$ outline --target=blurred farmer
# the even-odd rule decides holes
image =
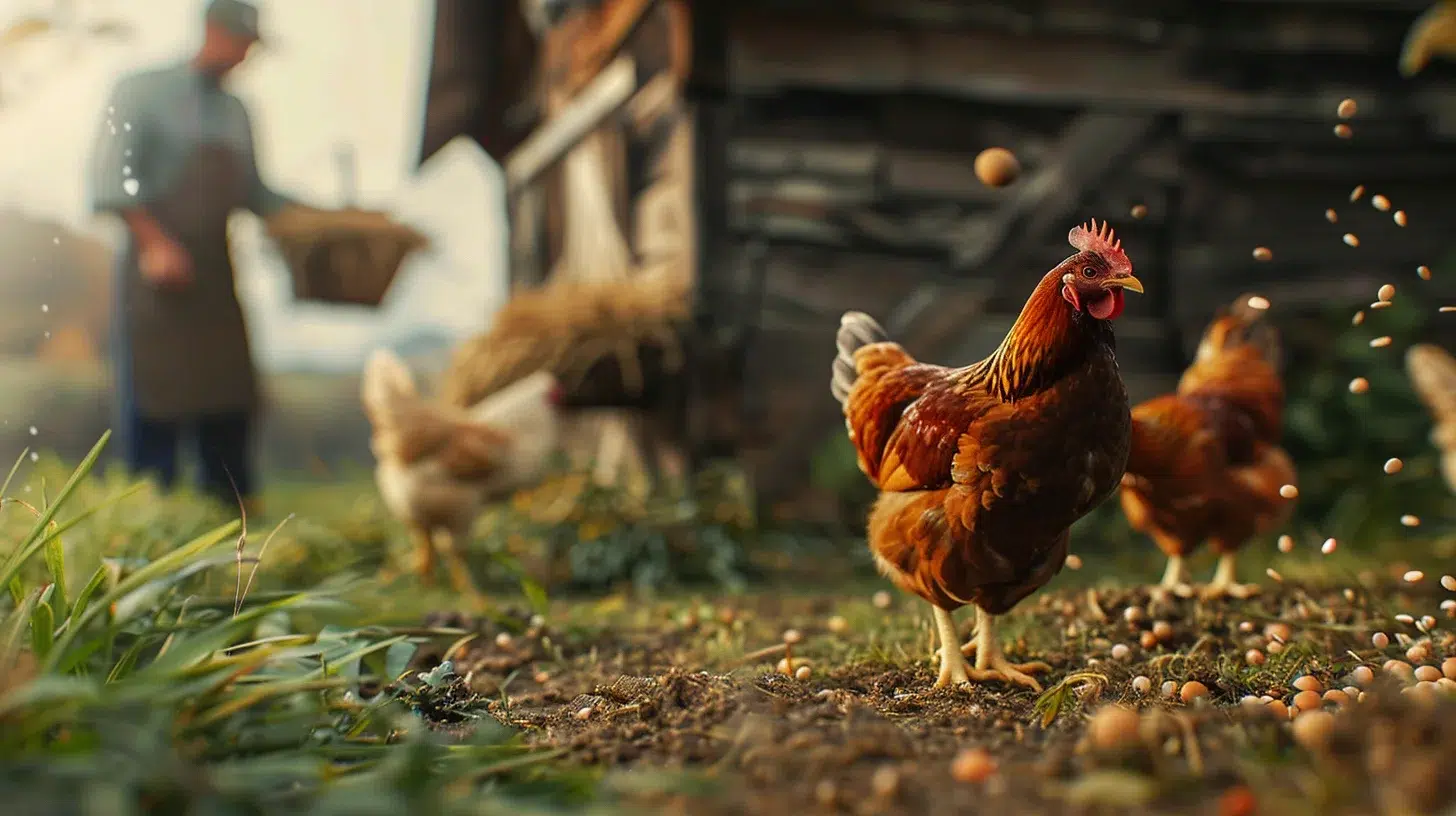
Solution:
[[[259,40],[258,9],[242,0],[212,0],[206,9],[203,45],[189,61],[125,76],[115,85],[95,145],[91,180],[95,211],[116,213],[127,223],[127,239],[119,257],[114,349],[119,438],[127,465],[135,472],[154,473],[169,488],[176,479],[179,443],[186,437],[196,442],[203,491],[232,502],[236,492],[249,501],[257,488],[252,451],[252,430],[260,405],[259,390],[227,242],[227,220],[233,211],[243,207],[265,218],[290,202],[265,186],[257,171],[251,122],[242,101],[222,88],[223,80]]]

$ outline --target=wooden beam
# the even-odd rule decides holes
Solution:
[[[508,197],[513,198],[551,166],[563,157],[587,135],[626,106],[637,89],[636,67],[631,57],[621,56],[599,74],[554,117],[537,129],[506,159],[505,172]]]
[[[919,92],[1024,105],[1058,105],[1144,111],[1199,111],[1222,114],[1306,118],[1328,116],[1332,100],[1349,94],[1372,100],[1363,113],[1378,117],[1401,111],[1439,115],[1438,95],[1448,107],[1456,91],[1449,87],[1431,90],[1431,97],[1397,96],[1334,84],[1310,93],[1254,92],[1234,90],[1217,82],[1190,77],[1183,69],[1184,51],[1171,45],[1133,45],[1096,37],[917,28],[868,29],[837,16],[743,14],[734,21],[731,43],[732,87],[745,94],[776,94],[792,88],[822,88],[851,93]]]

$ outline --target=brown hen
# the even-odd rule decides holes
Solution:
[[[1201,339],[1194,362],[1184,372],[1174,393],[1158,397],[1133,407],[1132,448],[1120,494],[1123,511],[1134,529],[1149,535],[1169,560],[1160,589],[1190,596],[1184,559],[1205,540],[1221,558],[1213,580],[1201,591],[1206,598],[1230,595],[1244,598],[1256,592],[1258,587],[1236,583],[1236,552],[1246,541],[1286,521],[1294,503],[1280,495],[1281,486],[1296,483],[1294,463],[1280,446],[1285,394],[1278,367],[1279,337],[1251,296],[1245,295],[1211,321]]]
[[[1111,229],[1094,223],[1071,230],[1069,241],[1079,251],[1042,277],[1002,344],[987,358],[961,369],[918,363],[867,315],[852,311],[842,318],[831,389],[842,407],[861,469],[881,492],[869,517],[868,545],[882,572],[900,588],[931,603],[940,641],[938,686],[999,679],[1041,690],[1030,674],[1050,668],[1044,663],[1013,664],[1004,657],[994,633],[994,617],[1005,613],[1060,572],[1067,556],[1070,526],[1111,494],[1125,469],[1130,433],[1128,398],[1117,367],[1111,322],[1124,310],[1124,290],[1144,291]],[[967,604],[977,607],[975,640],[960,647],[951,612]],[[975,651],[975,669],[964,657]]]

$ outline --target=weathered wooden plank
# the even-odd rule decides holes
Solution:
[[[589,133],[627,105],[637,88],[636,66],[630,57],[623,56],[618,58],[598,75],[555,116],[535,131],[508,157],[504,167],[508,195],[513,197],[533,181],[546,169],[558,161]]]
[[[1413,109],[1432,102],[1414,97],[1389,97],[1367,89],[1331,86],[1311,93],[1239,91],[1216,82],[1188,77],[1182,69],[1183,52],[1176,48],[1117,43],[1083,36],[1017,35],[991,31],[895,28],[867,29],[841,17],[759,16],[743,13],[734,20],[730,43],[733,89],[746,94],[770,94],[797,87],[833,89],[846,92],[924,92],[1010,102],[1153,111],[1201,111],[1237,115],[1260,115],[1310,118],[1328,114],[1327,96],[1355,94],[1372,100],[1369,111]],[[1440,93],[1450,102],[1452,90],[1443,88]]]

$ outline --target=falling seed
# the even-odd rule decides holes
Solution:
[[[1439,608],[1450,615],[1452,614],[1456,614],[1456,599],[1447,599],[1442,601]]]
[[[510,647],[512,643],[512,638],[510,634],[505,632],[500,632],[495,639],[495,644],[497,647],[502,649]]]
[[[1267,568],[1266,573],[1268,577],[1277,582],[1282,582],[1283,580],[1281,575],[1274,568]]]
[[[1333,132],[1336,137],[1343,139],[1348,139],[1352,137],[1353,133],[1352,129],[1349,125],[1342,123],[1334,125]]]
[[[1292,536],[1286,534],[1279,536],[1277,546],[1280,552],[1285,553],[1292,552],[1295,542]]]
[[[1443,575],[1440,581],[1441,584],[1446,590],[1456,592],[1456,576],[1448,575]]]
[[[1284,649],[1284,644],[1279,641],[1273,641],[1267,644],[1266,649],[1268,653],[1276,655],[1281,653]]]
[[[1406,652],[1406,656],[1407,660],[1414,664],[1421,664],[1429,658],[1429,652],[1423,645],[1417,644],[1410,647]]]
[[[1289,624],[1282,622],[1272,622],[1265,627],[1264,632],[1265,636],[1277,642],[1288,642],[1293,636],[1293,629]]]
[[[1359,326],[1364,322],[1365,314],[1363,311],[1358,311],[1352,316],[1351,323],[1352,326]]]
[[[1414,623],[1414,619],[1411,615],[1402,613],[1394,616],[1394,619],[1398,622],[1408,625]],[[1397,636],[1409,640],[1406,636],[1402,635]]]
[[[1411,570],[1404,573],[1403,580],[1409,583],[1416,583],[1420,581],[1424,578],[1424,573],[1419,570]]]
[[[1266,247],[1261,246],[1255,248],[1253,251],[1253,258],[1257,261],[1268,261],[1272,259],[1272,251]]]
[[[1247,304],[1250,308],[1261,311],[1268,310],[1271,305],[1269,300],[1261,296],[1255,295],[1248,298]]]
[[[1367,379],[1362,377],[1356,377],[1350,381],[1348,388],[1352,394],[1363,394],[1369,391],[1370,385]]]
[[[1391,307],[1393,303],[1389,301],[1377,301],[1370,304],[1370,308],[1374,310],[1378,310]]]
[[[1365,191],[1365,187],[1362,185],[1357,185],[1351,192],[1349,196],[1349,201],[1352,202],[1358,201],[1363,195]]]
[[[1371,641],[1374,647],[1378,649],[1384,649],[1388,647],[1390,643],[1389,636],[1382,632],[1377,632],[1372,635]]]
[[[1120,660],[1125,660],[1130,656],[1131,650],[1126,644],[1118,643],[1113,646],[1111,650],[1111,655],[1113,659]]]
[[[1456,657],[1451,657],[1443,661],[1442,666],[1442,670],[1443,674],[1446,678],[1456,680]]]
[[[1435,627],[1437,621],[1433,616],[1427,615],[1421,618],[1419,625],[1423,630],[1429,630]]]
[[[1400,472],[1403,468],[1403,462],[1398,458],[1391,458],[1384,463],[1383,468],[1384,472],[1388,475],[1392,475]]]
[[[1172,697],[1177,693],[1179,688],[1177,682],[1170,680],[1164,682],[1161,686],[1161,691],[1164,696],[1168,697]]]
[[[1252,621],[1245,620],[1240,622],[1238,625],[1238,631],[1242,633],[1248,633],[1253,631],[1254,625]]]
[[[1328,712],[1320,710],[1316,707],[1308,709],[1301,708],[1301,712],[1294,721],[1291,727],[1291,732],[1295,742],[1307,752],[1317,754],[1323,752],[1329,743],[1334,730],[1334,717]]]
[[[1371,198],[1372,207],[1382,212],[1389,211],[1391,204],[1388,198],[1383,195],[1377,194]]]
[[[826,623],[828,629],[831,633],[838,634],[842,634],[848,631],[849,627],[847,619],[839,615],[829,617]]]
[[[1385,284],[1380,287],[1377,292],[1377,297],[1379,301],[1386,302],[1392,301],[1396,292],[1395,286],[1391,284]]]
[[[1338,219],[1338,213],[1332,208],[1327,208],[1325,211],[1325,218],[1330,223],[1337,223]]]
[[[1338,545],[1336,538],[1328,538],[1323,543],[1321,549],[1322,554],[1329,555],[1335,551]]]
[[[1351,233],[1344,234],[1342,239],[1345,244],[1351,247],[1359,247],[1359,241],[1358,237]]]
[[[1288,719],[1290,713],[1288,707],[1280,700],[1270,700],[1264,705],[1279,719]]]
[[[590,719],[593,713],[593,708],[589,706],[579,709],[575,714],[576,719],[583,721]]]
[[[1396,210],[1393,215],[1393,219],[1396,225],[1400,227],[1404,227],[1408,224],[1407,216],[1404,210]]]
[[[1135,219],[1143,219],[1148,213],[1148,207],[1143,204],[1136,204],[1131,209],[1130,215]]]
[[[1442,671],[1435,666],[1423,665],[1416,668],[1414,672],[1414,676],[1418,681],[1431,682],[1435,682],[1442,678]]]
[[[1456,306],[1442,306],[1437,310],[1442,313],[1456,312]]]
[[[1151,689],[1151,679],[1145,676],[1140,675],[1133,678],[1131,685],[1134,691],[1139,694],[1147,694]]]
[[[809,665],[802,665],[795,671],[794,678],[800,681],[806,681],[810,679],[812,671]]]
[[[1342,707],[1349,704],[1351,701],[1349,693],[1340,689],[1329,689],[1323,693],[1323,701],[1327,703],[1332,703]]]
[[[1293,680],[1292,687],[1298,691],[1310,691],[1319,692],[1323,691],[1323,684],[1319,679],[1310,675],[1303,675]]]
[[[1172,638],[1174,631],[1170,623],[1160,620],[1153,623],[1151,632],[1158,641],[1166,641]]]
[[[873,594],[872,601],[873,605],[879,609],[888,609],[892,603],[892,597],[887,591],[881,590]]]
[[[1420,278],[1424,280],[1431,280],[1432,272],[1428,265],[1420,265],[1417,269],[1417,273]]]
[[[1286,499],[1293,499],[1298,497],[1299,493],[1297,486],[1290,484],[1285,484],[1280,487],[1279,492],[1281,496]]]
[[[1139,637],[1139,643],[1142,648],[1151,650],[1157,646],[1158,640],[1152,632],[1148,631],[1143,631]]]
[[[1393,341],[1391,337],[1387,336],[1381,336],[1371,340],[1369,344],[1371,348],[1381,348],[1390,346]]]
[[[1419,517],[1409,514],[1400,516],[1400,522],[1403,526],[1410,527],[1416,527],[1420,525],[1420,521]]]
[[[1339,103],[1337,107],[1337,115],[1343,119],[1348,119],[1353,117],[1357,111],[1357,104],[1355,100],[1350,98],[1346,98]]]
[[[782,635],[782,639],[784,643],[791,645],[797,644],[801,642],[803,638],[802,634],[799,630],[790,628],[784,631]]]
[[[1079,570],[1083,567],[1083,562],[1081,558],[1074,554],[1068,554],[1064,563],[1067,568],[1073,570]]]
[[[1362,665],[1353,670],[1350,676],[1356,685],[1362,687],[1366,687],[1374,681],[1374,671],[1367,666]]]
[[[1137,606],[1130,606],[1123,611],[1124,620],[1131,624],[1135,624],[1144,619],[1145,614],[1142,608]]]
[[[1251,666],[1260,666],[1264,665],[1267,659],[1263,652],[1257,649],[1249,649],[1245,655],[1246,662]]]

